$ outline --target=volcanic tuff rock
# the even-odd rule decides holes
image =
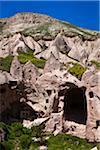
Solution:
[[[100,71],[100,33],[98,32],[80,28],[65,22],[60,21],[51,17],[45,15],[28,13],[19,13],[12,17],[4,19],[0,19],[0,87],[0,121],[11,122],[16,120],[23,121],[24,126],[30,127],[31,126],[38,121],[38,124],[45,123],[45,131],[49,131],[54,133],[54,135],[63,132],[69,133],[73,135],[79,136],[83,138],[87,138],[90,142],[96,141],[100,142],[100,86],[99,88],[100,82]],[[9,112],[9,115],[6,114]]]

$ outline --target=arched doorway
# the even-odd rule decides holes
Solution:
[[[64,116],[65,120],[73,121],[77,123],[84,124],[86,124],[87,114],[87,105],[85,93],[86,88],[85,87],[81,88],[76,87],[74,86],[75,87],[70,87],[66,92],[64,99]]]

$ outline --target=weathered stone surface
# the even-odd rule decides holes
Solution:
[[[23,126],[27,128],[31,128],[33,126],[38,126],[45,122],[50,118],[47,117],[45,118],[38,118],[33,121],[25,120],[23,120]]]
[[[81,138],[85,138],[86,136],[86,126],[85,125],[76,123],[72,121],[65,121],[64,124],[64,131],[68,133],[69,134],[71,134],[75,136],[79,136]]]
[[[62,118],[63,120],[62,115],[63,112],[59,112],[61,113],[53,113],[50,115],[50,119],[47,121],[45,130],[49,132],[52,132],[56,133],[57,131],[57,134],[62,132]],[[55,131],[56,132],[54,132],[54,131]]]
[[[58,59],[56,59],[56,57],[51,53],[50,57],[46,63],[44,69],[44,73],[48,72],[52,72],[53,70],[60,69],[60,63]]]
[[[10,70],[10,73],[12,77],[20,81],[22,81],[22,67],[19,61],[18,60],[17,56],[15,56],[12,62]]]
[[[29,36],[25,38],[23,35],[22,38],[24,42],[28,47],[29,48],[32,50],[36,49],[35,48],[34,42],[33,38]]]
[[[71,49],[68,45],[65,40],[61,34],[62,33],[59,33],[52,44],[52,45],[57,47],[59,51],[60,52],[67,55]]]
[[[36,82],[38,76],[38,72],[37,68],[33,65],[31,61],[28,61],[23,67],[23,71],[24,81],[29,83],[29,81],[32,85],[33,84]]]
[[[27,51],[27,48],[24,43],[22,39],[22,37],[20,33],[16,34],[10,37],[10,36],[7,38],[3,38],[0,42],[1,51],[0,52],[0,57],[5,57],[9,55],[13,55],[14,56],[18,55],[18,51],[25,51],[23,52]]]
[[[48,149],[47,146],[41,146],[40,145],[39,150],[47,150]]]
[[[3,84],[5,84],[7,81],[6,77],[1,70],[0,75],[0,85]]]
[[[94,147],[90,150],[98,150],[97,147]]]

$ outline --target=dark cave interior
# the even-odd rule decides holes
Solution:
[[[20,102],[20,98],[24,97],[25,99],[26,97],[25,92],[23,92],[24,90],[23,91],[23,87],[22,85],[18,85],[20,86],[14,89],[10,89],[13,88],[11,87],[16,85],[15,82],[11,82],[10,84],[5,84],[0,86],[0,121],[6,122],[6,123],[17,121],[23,121],[24,119],[29,120],[35,120],[33,119],[37,118],[37,114],[28,104],[24,102]]]
[[[7,122],[9,123],[17,121],[22,122],[23,122],[24,118],[26,120],[33,120],[37,118],[37,113],[36,112],[32,110],[32,108],[25,103],[17,102],[13,102],[15,103],[12,103],[10,108],[5,110],[5,111],[2,112],[1,117],[1,121],[8,123]]]
[[[80,124],[86,124],[87,114],[87,105],[85,93],[85,88],[81,88],[76,87],[72,88],[69,88],[66,93],[65,95],[64,102],[64,116],[65,120],[72,121],[73,121]]]

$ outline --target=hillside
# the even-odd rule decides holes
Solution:
[[[85,29],[75,26],[67,22],[63,22],[59,20],[53,18],[46,15],[30,13],[19,13],[14,16],[9,18],[0,19],[0,121],[4,123],[4,127],[0,128],[1,133],[0,138],[1,144],[8,146],[4,139],[10,139],[9,143],[18,142],[19,143],[23,141],[33,134],[33,133],[37,135],[39,132],[41,137],[40,131],[36,131],[32,132],[32,130],[35,126],[39,126],[43,125],[43,133],[51,136],[50,141],[55,138],[56,140],[60,137],[65,137],[66,141],[70,137],[69,134],[85,139],[89,142],[100,142],[100,80],[99,81],[100,73],[100,32]],[[18,134],[18,139],[15,138],[17,129],[16,123],[22,123],[17,125],[23,132],[24,139],[19,136],[22,136]],[[63,148],[68,148],[68,143],[63,142]],[[87,143],[87,144],[90,149],[96,144],[92,145]],[[5,134],[8,130],[9,136],[7,138]],[[85,149],[84,145],[83,148],[77,147],[81,150]],[[75,141],[80,140],[79,138],[76,138]],[[7,124],[11,124],[11,126],[6,126]],[[84,139],[82,143],[86,143]],[[68,134],[68,136],[63,134],[63,133]],[[14,134],[11,133],[13,129]],[[52,147],[49,142],[48,144]],[[11,140],[13,136],[13,140]],[[41,141],[39,144],[41,145]],[[20,150],[24,150],[23,148]]]
[[[29,35],[37,39],[39,39],[44,38],[42,39],[48,38],[52,39],[53,38],[60,32],[63,31],[65,36],[72,37],[77,36],[77,35],[84,39],[91,40],[93,40],[99,37],[100,37],[100,34],[98,32],[85,29],[80,28],[71,24],[67,22],[63,22],[61,21],[48,16],[40,14],[24,13],[19,13],[14,16],[9,18],[4,19],[0,19],[0,24],[1,32],[3,36],[7,36],[12,35],[18,32],[23,33],[25,35]]]

